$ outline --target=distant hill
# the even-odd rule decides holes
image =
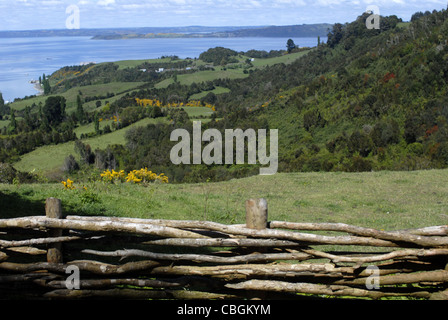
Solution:
[[[325,37],[331,29],[333,25],[324,23],[322,24],[306,24],[300,25],[278,26],[241,27],[221,27],[221,30],[212,31],[212,28],[206,29],[202,29],[202,31],[195,31],[195,28],[189,27],[181,30],[185,32],[176,31],[176,27],[169,30],[146,32],[147,30],[138,30],[138,32],[133,32],[125,33],[121,32],[96,34],[93,39],[102,40],[133,39],[158,38],[219,38],[242,37],[319,37],[317,36]]]
[[[308,37],[327,36],[328,32],[332,28],[331,24],[321,23],[323,24],[310,24],[283,26],[228,26],[214,27],[196,26],[174,27],[153,27],[131,28],[107,28],[85,29],[59,29],[37,30],[9,31],[0,31],[0,38],[44,37],[86,36],[94,39],[109,40],[137,38],[176,38],[233,37]]]
[[[244,29],[237,30],[229,32],[222,33],[218,35],[233,37],[308,37],[327,36],[332,27],[332,24],[322,23],[324,24],[304,24],[300,25],[278,26],[270,26],[258,28]]]
[[[261,28],[258,26],[255,27],[239,26],[205,27],[203,26],[188,26],[184,27],[153,27],[131,28],[106,28],[84,29],[59,29],[37,30],[9,31],[0,31],[0,38],[36,37],[72,36],[116,36],[132,34],[140,34],[140,35],[152,33],[158,34],[161,33],[172,33],[185,34],[198,33],[231,32],[241,29]]]

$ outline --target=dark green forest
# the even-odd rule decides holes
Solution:
[[[448,70],[448,10],[414,14],[410,23],[405,23],[395,16],[381,17],[381,29],[372,31],[366,27],[367,13],[350,23],[333,25],[328,34],[328,42],[321,44],[291,64],[277,64],[261,69],[250,70],[249,76],[242,79],[222,79],[182,86],[178,81],[164,88],[158,89],[153,85],[167,75],[137,73],[130,69],[122,70],[111,64],[105,64],[80,77],[64,80],[56,87],[50,89],[53,94],[84,84],[100,83],[114,79],[121,81],[146,81],[141,89],[129,93],[112,103],[106,114],[84,112],[80,103],[76,113],[65,114],[65,102],[61,99],[50,99],[42,106],[31,106],[20,113],[22,120],[12,121],[17,114],[0,104],[2,115],[10,115],[11,123],[0,142],[0,162],[14,163],[22,155],[41,145],[76,140],[73,130],[79,122],[94,122],[99,117],[119,114],[124,126],[142,118],[168,116],[172,121],[168,124],[155,124],[128,130],[125,145],[104,146],[103,150],[88,150],[79,143],[78,152],[84,152],[85,166],[130,170],[147,166],[158,172],[163,172],[174,182],[192,182],[238,178],[259,173],[258,167],[251,165],[174,166],[170,161],[170,151],[174,144],[169,137],[174,128],[185,128],[191,131],[192,123],[183,109],[169,111],[137,107],[136,99],[157,99],[164,103],[185,102],[194,94],[218,87],[227,88],[230,93],[210,94],[202,98],[202,102],[216,105],[216,111],[211,121],[203,124],[203,129],[216,128],[222,132],[227,128],[279,129],[279,172],[339,171],[352,172],[390,170],[417,170],[448,167],[448,100],[447,96]],[[215,66],[233,62],[239,53],[224,47],[202,53],[201,59]],[[177,62],[174,58],[171,63],[158,66],[177,68],[188,66],[188,62]],[[268,52],[251,51],[252,56],[269,56]],[[278,56],[279,52],[271,52],[271,56]]]

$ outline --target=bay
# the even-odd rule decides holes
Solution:
[[[102,63],[123,60],[130,60],[151,59],[175,55],[181,58],[195,58],[208,49],[220,46],[238,51],[259,50],[285,50],[288,38],[177,38],[110,40],[93,40],[89,37],[45,37],[40,38],[0,38],[0,91],[6,101],[12,101],[16,98],[21,98],[38,93],[30,81],[35,80],[44,74],[49,75],[63,67],[77,65],[88,62]],[[317,45],[317,38],[293,38],[295,44],[301,47],[313,47]],[[326,42],[326,37],[321,40]]]

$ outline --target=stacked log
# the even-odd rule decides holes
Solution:
[[[243,299],[256,297],[298,299],[305,295],[365,298],[373,299],[403,297],[427,299],[447,299],[448,269],[448,226],[441,226],[393,231],[384,231],[336,223],[298,223],[267,220],[267,202],[261,198],[246,201],[246,225],[228,225],[206,221],[137,219],[133,218],[72,216],[62,217],[60,200],[50,198],[47,202],[47,215],[0,220],[0,294],[4,299],[11,295],[47,299],[125,298],[139,299]],[[78,270],[78,279],[67,270]],[[23,239],[27,231],[31,234],[30,239]],[[76,287],[69,284],[72,280],[78,280]]]

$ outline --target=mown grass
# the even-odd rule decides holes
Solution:
[[[253,66],[259,68],[269,66],[282,63],[287,64],[289,64],[310,52],[310,50],[306,50],[304,51],[288,54],[283,55],[279,57],[270,58],[262,59],[255,59],[252,63]]]
[[[120,184],[113,185],[100,182],[83,184],[75,181],[80,190],[64,190],[61,184],[0,185],[2,216],[9,216],[43,214],[42,210],[35,212],[35,206],[30,205],[31,211],[26,208],[25,203],[37,204],[41,207],[47,197],[56,197],[63,200],[65,210],[71,213],[97,215],[165,219],[207,220],[224,223],[245,223],[245,201],[250,198],[266,198],[269,206],[269,220],[276,220],[296,222],[324,222],[345,223],[378,229],[393,230],[448,224],[447,200],[448,184],[448,170],[432,170],[430,171],[400,172],[339,173],[282,173],[271,176],[257,176],[224,182],[192,184],[151,184],[145,187],[140,185]],[[8,197],[15,200],[11,202],[4,202]],[[84,184],[87,188],[89,194],[85,195]]]
[[[133,68],[137,67],[145,63],[153,64],[154,63],[168,63],[172,61],[171,58],[160,58],[158,59],[154,59],[134,60],[125,60],[114,62],[114,64],[118,65],[120,71],[120,69]]]
[[[220,67],[218,67],[214,70],[209,70],[194,72],[196,73],[178,75],[177,78],[178,82],[182,85],[190,85],[195,82],[195,83],[199,83],[203,82],[212,81],[216,79],[235,79],[244,78],[248,76],[248,74],[244,74],[242,69],[228,69],[224,70]],[[162,81],[156,84],[155,88],[159,89],[168,87],[169,85],[174,83],[174,78],[170,78]]]
[[[199,100],[206,96],[207,94],[211,92],[215,94],[216,95],[230,92],[230,89],[222,87],[216,87],[214,90],[204,91],[201,92],[193,95],[188,99],[193,100]]]

